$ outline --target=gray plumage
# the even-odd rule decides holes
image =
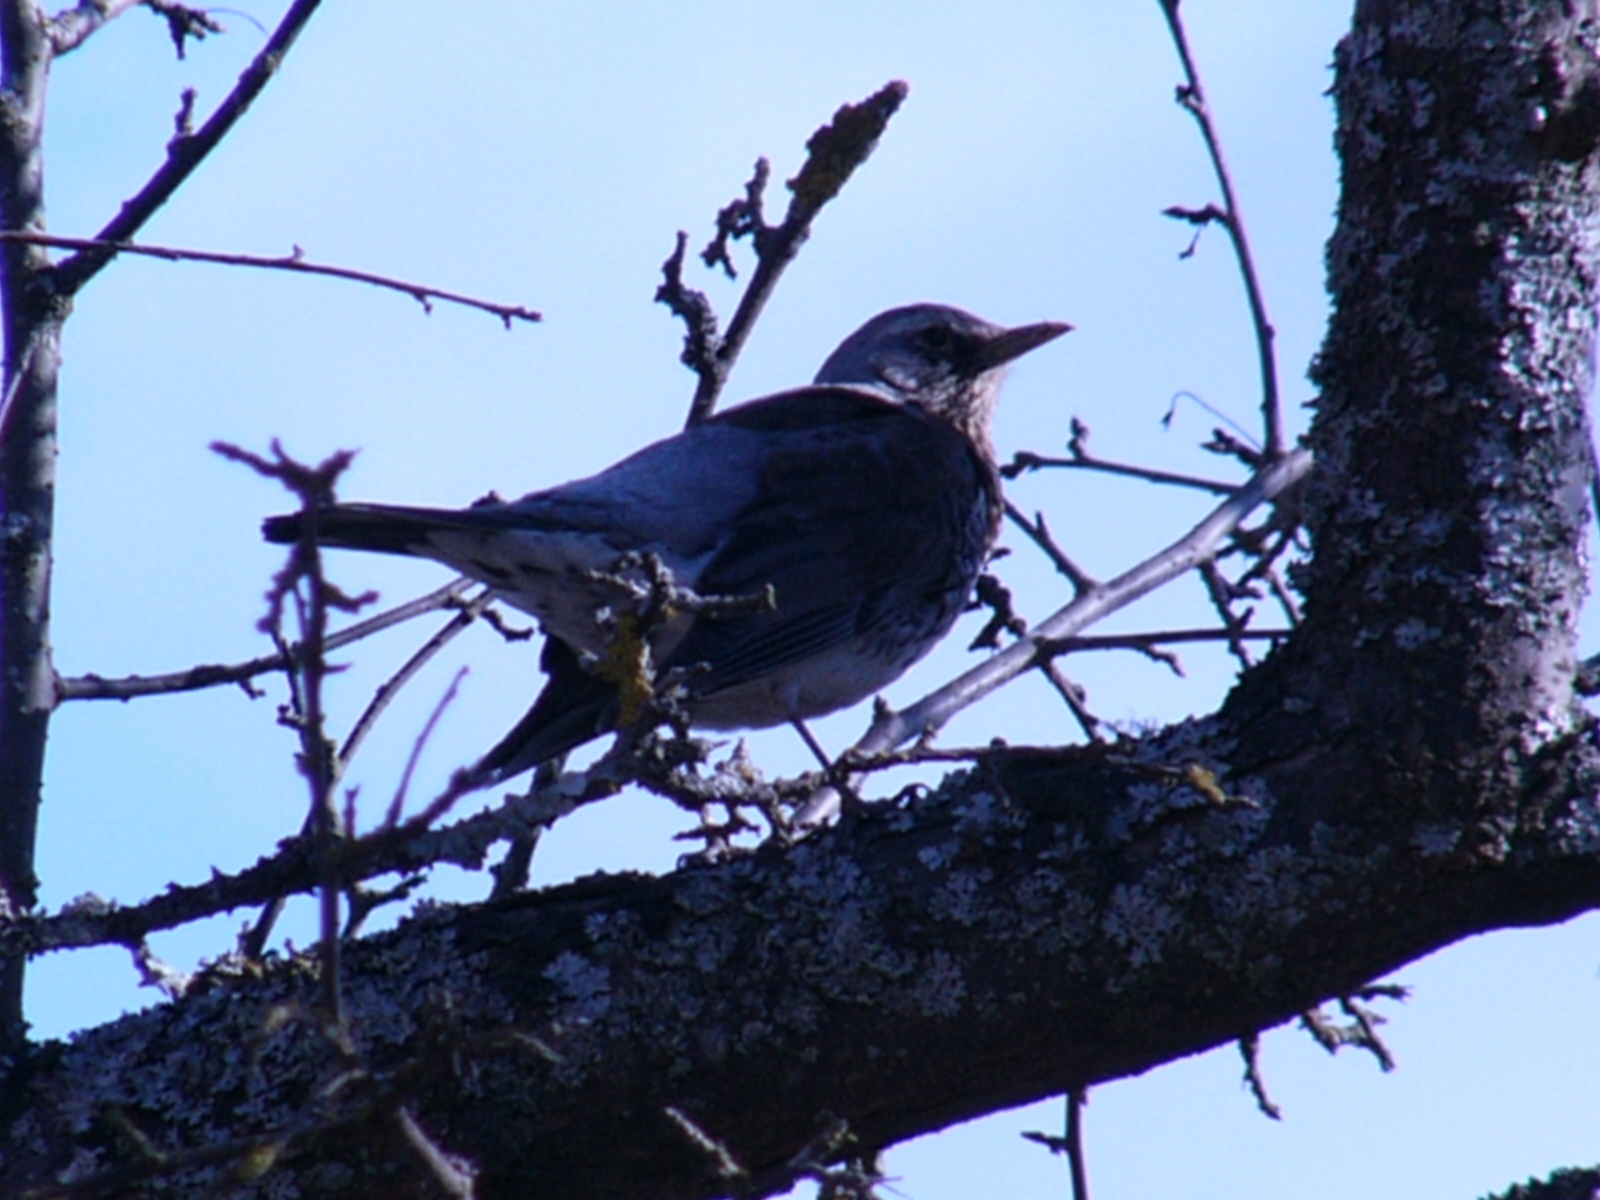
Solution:
[[[335,505],[317,513],[316,537],[323,545],[430,557],[494,587],[506,602],[537,617],[548,636],[541,664],[550,678],[531,710],[473,770],[481,782],[501,781],[616,727],[618,688],[582,665],[608,648],[595,610],[617,603],[616,590],[584,576],[611,572],[627,552],[654,552],[681,585],[704,595],[748,595],[774,588],[775,610],[722,617],[676,615],[651,637],[652,658],[659,668],[686,667],[694,723],[712,729],[764,727],[834,712],[886,687],[942,637],[960,613],[999,530],[1001,499],[989,425],[1006,363],[1070,328],[1050,322],[1004,330],[952,307],[923,304],[882,312],[840,344],[808,386],[729,408],[690,429],[646,447],[599,474],[523,497],[454,511],[366,504]],[[268,519],[263,530],[271,542],[298,540],[302,519],[296,514]]]

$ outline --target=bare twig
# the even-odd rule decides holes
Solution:
[[[684,346],[679,359],[693,371],[702,382],[717,373],[717,352],[719,345],[718,321],[709,299],[704,292],[690,287],[683,281],[682,270],[687,251],[688,233],[680,229],[676,235],[674,251],[662,265],[663,283],[658,286],[654,299],[663,304],[685,324]]]
[[[897,744],[943,725],[951,716],[1035,664],[1041,643],[1069,636],[1210,559],[1223,539],[1258,506],[1271,501],[1308,474],[1312,461],[1305,451],[1293,451],[1251,480],[1184,537],[1122,575],[1085,593],[1038,625],[1027,638],[1001,652],[908,709],[875,722],[874,729],[859,745],[868,751]]]
[[[421,754],[443,714],[458,694],[460,684],[467,673],[467,667],[462,667],[457,672],[446,691],[433,709],[423,727],[414,740],[394,796],[384,818],[384,826],[389,829],[399,824],[410,783]]]
[[[1082,651],[1133,650],[1144,653],[1167,665],[1171,665],[1167,658],[1159,653],[1160,647],[1167,644],[1241,640],[1246,641],[1282,640],[1292,634],[1291,628],[1249,630],[1209,629],[1162,630],[1134,634],[1080,635],[1056,639],[1043,639],[1038,643],[1041,654],[1057,655]]]
[[[746,1172],[723,1142],[707,1132],[678,1106],[666,1106],[663,1110],[664,1114],[683,1134],[692,1145],[708,1157],[720,1178],[731,1181],[744,1179]]]
[[[898,713],[883,707],[866,735],[856,745],[857,750],[871,756],[938,730],[958,712],[1049,657],[1040,644],[1070,636],[1212,558],[1220,546],[1254,509],[1284,494],[1309,473],[1312,459],[1306,451],[1294,449],[1260,472],[1180,540],[1111,581],[1084,592],[1037,626],[1029,635]],[[837,809],[837,799],[808,805],[795,818],[802,828],[823,821]]]
[[[296,39],[319,6],[321,0],[294,0],[265,45],[241,74],[233,89],[198,131],[187,137],[174,138],[167,146],[167,158],[146,183],[95,236],[98,242],[118,244],[130,241],[154,213],[158,211],[238,121],[277,72]],[[73,295],[111,260],[116,252],[98,248],[82,250],[50,269],[51,282],[60,295]],[[7,222],[9,229],[28,229],[32,223]]]
[[[1070,1091],[1066,1099],[1066,1129],[1067,1153],[1071,1174],[1074,1200],[1089,1200],[1088,1176],[1083,1135],[1083,1110],[1087,1103],[1088,1095],[1087,1088]]]
[[[225,32],[224,27],[206,10],[187,6],[172,0],[79,0],[78,4],[49,19],[45,24],[52,52],[58,57],[78,48],[108,23],[135,6],[143,6],[165,20],[178,58],[185,59],[187,40],[202,41],[207,35]]]
[[[146,7],[167,21],[169,35],[174,45],[176,55],[181,60],[185,58],[187,40],[201,41],[210,34],[225,32],[224,27],[204,10],[190,7],[172,0],[140,0]]]
[[[394,1119],[406,1144],[412,1149],[442,1193],[457,1200],[472,1200],[477,1195],[476,1184],[477,1172],[466,1160],[450,1154],[435,1142],[414,1116],[409,1107],[401,1105],[394,1111]]]
[[[1371,985],[1338,999],[1342,1009],[1350,1019],[1350,1023],[1342,1025],[1330,1019],[1317,1008],[1301,1015],[1302,1025],[1322,1047],[1332,1054],[1347,1045],[1368,1051],[1378,1062],[1383,1072],[1394,1070],[1395,1060],[1376,1028],[1386,1020],[1359,1002],[1382,998],[1402,1001],[1409,995],[1406,988],[1396,985]]]
[[[526,887],[530,878],[533,855],[541,838],[543,827],[536,826],[525,830],[510,838],[508,847],[501,861],[489,867],[493,882],[490,897],[491,901],[507,898]],[[532,778],[530,792],[536,793],[550,788],[564,769],[567,756],[563,754],[539,764],[535,769]]]
[[[135,966],[140,975],[141,986],[155,987],[171,1000],[181,999],[187,991],[192,981],[192,976],[157,957],[147,943],[141,939],[131,949]]]
[[[1282,1109],[1270,1098],[1260,1067],[1260,1032],[1254,1032],[1239,1039],[1238,1045],[1245,1065],[1244,1080],[1255,1099],[1259,1110],[1272,1120],[1282,1120]]]
[[[259,676],[285,670],[300,658],[303,648],[293,644],[284,651],[231,665],[199,665],[180,672],[154,676],[128,676],[108,679],[95,674],[57,679],[56,701],[85,700],[126,700],[151,695],[179,693],[227,684],[242,684]],[[474,583],[463,576],[434,591],[327,635],[325,650],[336,650],[415,617],[453,606]]]
[[[1237,485],[1225,482],[1089,457],[1072,457],[1064,458],[1041,455],[1030,451],[1017,451],[1010,462],[1001,467],[1001,474],[1008,479],[1014,479],[1025,473],[1044,468],[1082,469],[1204,491],[1217,495],[1228,495]]]
[[[1037,1131],[1025,1131],[1020,1135],[1025,1139],[1047,1147],[1054,1154],[1067,1157],[1072,1189],[1073,1200],[1089,1200],[1087,1164],[1083,1141],[1082,1112],[1088,1101],[1088,1089],[1073,1089],[1064,1098],[1064,1130],[1062,1135],[1052,1135]]]
[[[1011,501],[1005,500],[1005,513],[1008,519],[1026,534],[1050,560],[1057,570],[1073,584],[1076,594],[1082,594],[1099,586],[1098,581],[1076,564],[1054,540],[1042,513],[1037,513],[1031,521]]]
[[[268,593],[268,612],[261,627],[281,642],[281,622],[286,600],[294,601],[303,651],[290,674],[299,686],[294,694],[294,719],[300,743],[300,766],[308,784],[318,863],[322,1005],[325,1029],[347,1057],[351,1053],[342,995],[342,945],[339,910],[341,887],[337,846],[343,835],[335,793],[342,765],[326,733],[322,689],[327,670],[326,653],[327,624],[330,610],[355,611],[376,597],[372,594],[350,597],[329,583],[324,574],[318,534],[320,513],[334,502],[334,485],[354,456],[339,451],[314,468],[294,461],[274,441],[270,460],[227,443],[213,443],[212,450],[283,484],[301,503],[301,535]]]
[[[1093,742],[1101,740],[1100,721],[1087,706],[1084,689],[1065,675],[1056,661],[1049,661],[1040,668],[1079,724],[1087,740]]]
[[[411,655],[393,675],[382,683],[352,729],[338,755],[341,770],[346,768],[377,721],[402,688],[429,662],[457,636],[473,623],[487,605],[493,601],[493,594],[485,589]],[[459,682],[459,675],[448,691],[453,695]]]
[[[984,571],[979,577],[975,589],[976,607],[989,609],[992,615],[969,645],[968,650],[995,649],[999,648],[999,636],[1003,631],[1019,637],[1027,632],[1027,621],[1015,612],[1013,595],[997,576]]]
[[[446,863],[472,870],[481,869],[492,846],[549,826],[583,806],[614,795],[644,768],[632,758],[627,747],[615,747],[585,772],[554,779],[545,787],[437,830],[433,826],[475,784],[461,771],[427,807],[395,826],[338,842],[333,848],[337,876],[346,883]],[[317,890],[325,864],[315,839],[304,836],[285,839],[274,854],[233,875],[217,873],[202,884],[171,886],[139,904],[125,907],[91,897],[70,903],[52,915],[16,913],[0,916],[0,955],[34,954],[93,945],[130,945],[149,934],[210,916]]]
[[[1243,636],[1246,630],[1246,619],[1233,612],[1232,604],[1236,596],[1236,589],[1224,577],[1214,562],[1205,562],[1199,569],[1209,597],[1224,624],[1230,652],[1245,668],[1252,664]]]
[[[1014,479],[1025,473],[1044,468],[1076,468],[1200,490],[1219,495],[1229,495],[1236,489],[1235,484],[1106,460],[1093,455],[1088,448],[1090,429],[1080,418],[1073,417],[1070,424],[1071,434],[1067,447],[1068,458],[1056,458],[1025,451],[1016,452],[1011,462],[999,468],[1005,479]]]
[[[1175,393],[1166,412],[1161,419],[1162,428],[1170,430],[1174,426],[1181,401],[1188,400],[1235,431],[1250,447],[1253,457],[1243,460],[1246,466],[1253,470],[1260,466],[1261,458],[1261,447],[1254,437],[1227,412],[1193,391],[1185,389]],[[1185,209],[1169,210],[1168,215],[1182,215]],[[1213,431],[1213,437],[1221,436],[1219,431]]]
[[[456,304],[495,315],[509,330],[514,320],[541,322],[542,314],[525,306],[505,304],[378,274],[306,260],[298,246],[289,255],[269,256],[216,252],[97,238],[68,237],[23,231],[0,231],[0,241],[105,254],[109,258],[124,253],[177,262],[184,261],[302,273],[354,281],[409,295],[431,313],[434,301]]]
[[[1274,341],[1276,334],[1269,320],[1240,210],[1219,139],[1207,106],[1198,70],[1190,51],[1185,30],[1179,12],[1179,0],[1159,0],[1187,81],[1176,90],[1177,102],[1194,117],[1200,129],[1222,193],[1224,210],[1215,214],[1230,236],[1243,278],[1256,336],[1262,389],[1263,451],[1269,463],[1284,452]],[[1178,214],[1183,219],[1192,219],[1186,214]]]
[[[807,142],[808,158],[788,185],[792,197],[784,220],[776,226],[766,224],[762,203],[770,169],[765,160],[758,161],[744,198],[725,207],[718,217],[718,232],[702,256],[708,265],[733,266],[727,252],[728,240],[749,236],[756,250],[756,267],[726,331],[719,337],[704,296],[683,288],[681,278],[683,240],[665,270],[666,279],[656,296],[688,325],[684,361],[698,374],[697,388],[686,424],[693,426],[709,417],[736,359],[784,270],[808,237],[812,223],[823,207],[837,195],[854,171],[870,156],[889,121],[908,95],[907,84],[894,80],[860,103],[840,106],[830,123],[819,128]]]

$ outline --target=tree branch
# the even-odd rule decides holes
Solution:
[[[1043,644],[1072,636],[1165,583],[1211,560],[1226,539],[1259,505],[1273,501],[1307,476],[1312,466],[1309,454],[1294,450],[1246,484],[1189,533],[1158,554],[1108,582],[1089,589],[1033,629],[1029,635],[902,711],[881,713],[855,749],[869,755],[939,729],[958,712],[1039,663]]]
[[[0,230],[0,243],[19,243],[46,247],[72,249],[82,253],[131,254],[173,261],[190,261],[251,268],[278,270],[330,277],[359,282],[409,295],[431,314],[433,301],[443,301],[486,312],[500,318],[507,329],[511,328],[513,320],[536,322],[543,320],[540,312],[523,306],[498,303],[439,288],[345,267],[307,261],[298,246],[290,255],[268,256],[214,252],[182,248],[51,235],[39,233]]]
[[[1275,331],[1267,315],[1265,302],[1229,171],[1223,153],[1220,138],[1212,121],[1197,68],[1189,49],[1186,32],[1179,14],[1179,0],[1159,0],[1187,80],[1175,92],[1179,104],[1194,117],[1200,129],[1223,196],[1223,210],[1207,209],[1227,230],[1240,267],[1256,337],[1262,391],[1263,453],[1269,462],[1284,450],[1274,343]],[[1168,210],[1168,214],[1192,219],[1182,210]]]
[[[96,235],[95,242],[117,244],[130,242],[150,217],[160,209],[241,118],[277,72],[286,54],[319,6],[321,0],[295,0],[267,42],[243,72],[234,87],[200,129],[191,134],[180,133],[168,143],[166,159],[145,184]],[[113,249],[85,249],[58,264],[50,272],[52,286],[63,296],[73,296],[116,255]],[[5,220],[6,230],[29,230],[29,224]]]
[[[76,700],[128,700],[144,696],[179,693],[228,684],[243,684],[260,676],[286,670],[304,654],[303,646],[291,645],[287,655],[280,652],[235,664],[205,664],[163,675],[107,678],[94,674],[57,679],[55,691],[57,703]],[[334,651],[386,629],[425,614],[460,605],[462,595],[475,584],[463,576],[428,594],[328,634],[324,648]]]
[[[830,123],[819,128],[807,142],[808,158],[788,185],[792,197],[783,223],[773,227],[764,222],[763,200],[769,169],[766,159],[759,160],[744,199],[728,205],[718,216],[718,233],[701,255],[708,266],[721,264],[731,277],[734,271],[728,249],[729,239],[750,236],[756,250],[757,266],[724,335],[718,338],[705,296],[682,286],[681,270],[685,240],[681,233],[677,250],[664,267],[665,281],[655,296],[688,325],[683,360],[699,377],[686,425],[694,425],[709,417],[740,351],[786,266],[798,252],[820,210],[837,195],[856,169],[871,155],[888,122],[908,95],[908,85],[894,80],[862,102],[840,106]]]
[[[34,861],[38,809],[53,678],[49,636],[49,594],[54,506],[59,346],[64,307],[45,282],[49,266],[38,248],[0,245],[0,319],[4,332],[4,404],[0,411],[0,514],[4,514],[4,536],[0,540],[0,913],[24,911],[35,903],[37,882]],[[0,0],[0,138],[0,225],[23,230],[44,227],[42,136],[50,47],[35,6],[28,0]],[[11,1052],[24,1036],[22,1009],[23,960],[11,957],[0,962],[0,1056]]]

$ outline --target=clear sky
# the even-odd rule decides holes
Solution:
[[[493,488],[509,496],[587,473],[680,426],[694,381],[677,362],[681,328],[650,298],[679,227],[700,243],[763,153],[781,181],[800,164],[804,139],[838,107],[901,77],[912,90],[875,157],[820,219],[734,374],[730,401],[805,382],[837,340],[878,309],[921,299],[955,303],[1001,323],[1064,318],[1078,329],[1014,371],[996,429],[1001,450],[1059,451],[1078,415],[1105,456],[1212,474],[1226,466],[1195,449],[1216,421],[1186,400],[1169,430],[1159,420],[1179,393],[1193,393],[1248,427],[1257,404],[1256,365],[1241,288],[1221,235],[1180,261],[1191,234],[1158,214],[1216,198],[1197,134],[1171,98],[1178,68],[1155,1],[611,4],[336,0],[319,15],[257,107],[144,235],[144,240],[216,250],[307,256],[543,309],[547,322],[504,331],[495,319],[328,280],[136,260],[117,262],[81,296],[65,340],[54,641],[61,673],[153,673],[265,652],[254,624],[278,553],[258,542],[259,518],[286,506],[273,486],[207,452],[213,438],[263,450],[273,436],[303,458],[359,447],[345,497],[458,506]],[[1331,1060],[1296,1029],[1266,1035],[1262,1064],[1285,1121],[1257,1115],[1230,1047],[1094,1091],[1086,1128],[1096,1197],[1474,1197],[1551,1168],[1592,1161],[1600,1090],[1599,918],[1479,939],[1397,972],[1416,998],[1387,1008],[1395,1074],[1352,1052]],[[51,907],[88,891],[127,902],[251,862],[300,825],[305,800],[274,691],[261,701],[232,690],[128,704],[69,704],[52,725],[39,869]],[[1184,9],[1232,161],[1277,330],[1285,395],[1297,428],[1326,311],[1320,258],[1336,200],[1327,68],[1348,4],[1189,0]],[[51,229],[90,235],[160,161],[181,87],[194,86],[207,113],[263,39],[245,17],[175,63],[162,23],[137,10],[55,67],[47,148]],[[499,738],[532,694],[537,651],[476,630],[414,687],[356,763],[365,820],[382,812],[416,731],[460,662],[472,670],[424,757],[417,795]],[[1063,1166],[1016,1131],[1060,1127],[1057,1102],[980,1121],[890,1152],[896,1191],[915,1200],[1063,1195]],[[1027,478],[1011,489],[1093,573],[1113,575],[1182,533],[1205,506],[1185,494],[1077,475]],[[538,850],[536,882],[623,868],[670,869],[687,819],[661,800],[620,797],[561,825]],[[1221,653],[1187,651],[1185,680],[1130,654],[1071,661],[1098,714],[1134,726],[1211,709],[1234,674]],[[29,1002],[37,1033],[56,1036],[150,1002],[122,951],[102,950],[36,962]],[[1050,690],[1031,678],[961,716],[944,741],[1060,742],[1076,730]],[[342,728],[425,631],[410,627],[359,647],[330,693]],[[444,582],[440,568],[342,555],[334,578],[396,601]],[[1065,588],[1014,534],[1003,573],[1035,620],[1063,602]],[[1133,629],[1205,622],[1200,584],[1186,579],[1107,626]],[[154,940],[158,952],[183,967],[227,948],[245,913]],[[907,704],[964,664],[966,626],[888,694]],[[778,774],[809,765],[790,733],[752,738],[757,761]],[[860,711],[817,723],[830,747],[847,746],[867,719]],[[485,878],[442,872],[430,894],[474,900]],[[304,905],[283,926],[299,945],[315,936]],[[696,271],[725,316],[737,289]],[[280,5],[249,11],[270,26]]]

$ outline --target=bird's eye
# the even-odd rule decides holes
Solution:
[[[920,347],[924,354],[933,359],[947,359],[951,357],[956,348],[956,338],[950,329],[940,326],[935,326],[923,330],[918,336]]]

